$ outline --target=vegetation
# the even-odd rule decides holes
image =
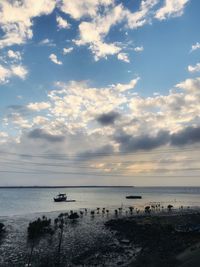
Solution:
[[[4,225],[3,223],[0,223],[0,233],[3,233],[4,231],[5,226]]]
[[[149,215],[151,211],[151,207],[150,206],[146,206],[145,209],[145,213],[149,213]]]
[[[51,219],[47,219],[44,215],[41,220],[41,218],[39,218],[32,222],[30,222],[27,230],[28,232],[28,241],[31,245],[31,251],[28,260],[28,266],[30,266],[32,258],[34,248],[37,243],[39,243],[39,242],[43,236],[48,234],[53,235],[54,233],[54,232],[51,226]]]
[[[0,239],[2,236],[4,232],[5,234],[5,225],[4,224],[0,222]]]
[[[169,204],[167,207],[168,211],[170,212],[172,209],[173,207],[174,206]]]
[[[75,212],[74,212],[70,214],[68,218],[74,221],[79,218],[79,215]]]

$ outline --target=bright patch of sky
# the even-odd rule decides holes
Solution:
[[[200,2],[193,0],[127,0],[123,1],[113,0],[42,0],[38,1],[32,0],[11,1],[1,0],[0,5],[0,117],[0,151],[7,152],[7,160],[13,160],[12,155],[21,158],[21,154],[29,154],[32,145],[31,154],[40,155],[59,154],[72,155],[77,158],[85,156],[88,160],[81,172],[98,171],[104,184],[157,184],[157,179],[150,178],[138,179],[137,176],[146,175],[177,174],[177,169],[181,170],[188,155],[186,150],[200,143],[200,37],[198,27],[200,20],[199,16]],[[106,158],[90,162],[92,156],[112,154],[115,153],[137,153],[140,164],[124,163],[120,157],[115,166]],[[148,163],[142,162],[143,154],[160,149],[179,149],[184,147],[182,156],[174,156],[175,166],[170,164],[170,155],[161,162],[160,156],[153,155],[148,158]],[[21,179],[13,167],[4,165],[0,171],[7,170],[2,185],[8,182],[7,178],[13,178],[16,184],[24,183],[35,184],[29,166],[24,171],[29,171],[30,180]],[[194,176],[191,184],[200,185],[197,179],[198,163],[194,161],[190,165],[190,175]],[[75,184],[63,168],[63,174],[59,175],[59,184]],[[102,184],[98,179],[94,181],[90,178],[82,178],[79,169],[73,169],[82,180],[82,184]],[[160,180],[160,184],[180,184],[180,178]],[[120,174],[126,180],[103,179],[108,174]],[[43,171],[44,180],[43,184],[58,183],[50,179],[48,174]],[[169,164],[168,171],[163,165],[164,160]],[[180,176],[189,171],[179,171]],[[133,180],[129,175],[136,176]],[[189,183],[186,179],[185,184]]]

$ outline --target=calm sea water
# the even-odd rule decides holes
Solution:
[[[113,187],[109,188],[49,188],[36,188],[6,189],[0,188],[0,216],[23,215],[31,213],[56,211],[63,210],[78,210],[83,208],[87,208],[91,209],[99,207],[103,207],[112,209],[123,206],[125,207],[132,206],[142,208],[146,205],[152,202],[159,202],[164,206],[171,204],[175,207],[186,206],[196,206],[200,207],[200,187],[128,187]],[[68,202],[56,203],[53,201],[53,197],[60,192],[66,193],[69,199],[75,199],[77,202]],[[127,200],[125,195],[141,195],[143,199],[133,200]]]

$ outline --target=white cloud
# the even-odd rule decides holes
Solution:
[[[0,144],[6,143],[9,136],[6,132],[4,132],[0,131]]]
[[[56,55],[54,54],[50,54],[49,59],[54,63],[60,65],[62,65],[62,62],[58,60]]]
[[[9,49],[7,54],[9,58],[17,60],[21,60],[21,53],[18,51],[14,51],[10,49],[10,51]]]
[[[50,103],[46,102],[36,102],[34,103],[30,103],[27,105],[27,109],[28,108],[34,111],[39,111],[44,110],[50,108],[51,104],[50,106]]]
[[[114,55],[118,53],[121,49],[122,48],[120,48],[114,44],[110,43],[111,44],[101,42],[99,41],[100,42],[95,42],[95,43],[90,45],[90,49],[91,49],[95,59],[97,61],[101,58],[107,58],[108,55]]]
[[[136,85],[140,79],[138,76],[137,78],[133,79],[128,83],[127,84],[123,84],[119,83],[115,85],[112,85],[112,87],[113,87],[120,92],[124,92],[131,89],[134,89]]]
[[[192,45],[191,50],[191,52],[196,51],[194,50],[200,49],[200,43],[198,41],[196,44]]]
[[[152,9],[158,2],[158,0],[148,0],[144,1],[141,1],[141,3],[140,7],[138,11],[131,13],[128,9],[124,10],[124,14],[127,20],[127,27],[131,29],[135,29],[141,27],[145,24],[149,22],[149,14]]]
[[[128,56],[125,57],[126,53],[123,52],[121,47],[115,42],[109,43],[105,42],[105,37],[109,34],[111,27],[112,27],[122,22],[125,23],[127,28],[134,29],[142,26],[150,21],[149,17],[153,7],[158,3],[158,0],[148,0],[146,1],[142,1],[140,6],[139,11],[133,13],[128,9],[124,7],[122,3],[117,5],[110,5],[104,10],[96,16],[91,16],[91,20],[87,21],[82,21],[79,25],[79,39],[75,40],[74,41],[76,45],[88,45],[90,49],[94,55],[95,60],[98,60],[100,58],[107,58],[108,55],[112,55],[119,54],[119,59],[128,62]],[[100,5],[99,1],[95,1],[95,3]],[[94,13],[96,14],[97,10],[95,9]],[[86,2],[89,4],[90,1]]]
[[[199,72],[200,70],[200,63],[197,63],[197,64],[193,66],[191,65],[188,66],[188,71],[192,73],[197,72]]]
[[[33,124],[36,125],[40,125],[38,126],[45,125],[47,122],[48,124],[49,119],[43,116],[37,116],[33,118]]]
[[[24,129],[27,129],[32,127],[32,123],[27,119],[22,116],[21,114],[17,113],[12,113],[6,118],[4,118],[4,123],[8,125],[10,123],[14,124],[20,131]]]
[[[175,17],[183,15],[184,9],[186,5],[189,1],[190,0],[165,0],[165,3],[163,7],[162,7],[156,12],[155,17],[156,18],[159,20],[164,20],[170,17]]]
[[[91,87],[85,82],[77,82],[73,81],[66,84],[61,83],[57,83],[57,90],[51,91],[49,95],[52,105],[50,109],[52,115],[60,118],[62,117],[68,121],[68,127],[85,127],[89,121],[94,120],[95,114],[105,113],[119,108],[122,104],[126,102],[126,97],[122,95],[120,91],[114,87],[96,88]]]
[[[25,79],[28,73],[28,72],[27,68],[21,65],[13,65],[12,67],[11,65],[11,70],[12,74],[17,76],[21,78],[21,79]]]
[[[65,0],[61,0],[60,3],[60,9],[67,14],[68,14],[73,18],[78,20],[82,18],[83,17],[92,17],[94,18],[97,14],[101,6],[102,7],[106,7],[114,3],[114,0],[87,0],[81,1],[77,0],[73,1]]]
[[[57,16],[56,21],[57,21],[57,25],[59,29],[69,29],[71,25],[66,21],[68,20],[63,19],[61,16]]]
[[[51,46],[57,46],[52,42],[54,41],[47,39],[49,38],[44,38],[46,39],[41,40],[38,44],[42,46],[44,45]]]
[[[134,51],[137,52],[141,52],[145,49],[144,48],[143,46],[138,46],[134,48]]]
[[[125,62],[129,63],[130,61],[127,53],[119,53],[117,56],[118,59]]]
[[[72,52],[73,51],[73,47],[69,47],[71,48],[63,48],[63,54],[65,55]]]
[[[11,74],[9,69],[6,68],[1,65],[0,66],[0,85],[2,83],[6,83],[7,82],[9,77],[10,77]]]
[[[109,55],[113,55],[118,53],[121,49],[120,47],[113,43],[105,43],[104,40],[105,36],[109,33],[111,26],[112,26],[120,22],[123,18],[122,14],[123,10],[123,6],[121,4],[116,6],[111,10],[110,10],[103,15],[96,18],[89,22],[84,21],[80,23],[79,28],[80,35],[80,39],[74,42],[78,45],[89,45],[90,50],[91,50],[95,57],[95,61],[102,57],[106,58],[108,54]]]
[[[5,67],[1,65],[0,66],[0,83],[7,83],[11,77],[16,76],[22,79],[25,79],[28,73],[28,72],[27,68],[21,65],[11,65],[11,67]]]
[[[57,154],[57,150],[64,154],[79,154],[85,151],[106,151],[101,148],[111,147],[111,150],[107,150],[110,154],[112,150],[119,151],[120,147],[120,141],[114,138],[122,133],[121,137],[122,143],[128,139],[133,140],[144,140],[148,142],[157,138],[161,132],[171,135],[186,129],[187,126],[195,127],[200,125],[200,78],[195,79],[188,79],[176,85],[168,94],[162,95],[155,95],[151,97],[141,97],[128,90],[135,87],[136,78],[125,84],[119,83],[115,85],[99,88],[92,87],[86,82],[80,82],[72,81],[68,83],[57,82],[55,86],[55,90],[49,92],[49,102],[51,105],[46,111],[42,110],[36,117],[30,116],[24,118],[16,113],[12,114],[6,118],[5,123],[8,127],[11,126],[18,132],[17,141],[18,139],[17,149],[18,153],[26,154],[31,145],[33,150],[31,153],[39,154],[48,153]],[[119,167],[127,170],[126,174],[136,173],[140,170],[143,173],[151,171],[156,173],[156,167],[152,169],[151,164],[144,163],[144,154],[140,156],[140,151],[138,151],[137,160],[143,161],[143,165],[135,164],[125,165],[120,161]],[[97,119],[101,114],[106,115],[115,114],[119,114],[112,125],[102,127],[97,123]],[[107,158],[105,165],[101,156],[101,162],[94,158],[91,164],[103,169],[111,169],[113,173],[115,167],[119,175],[120,171],[116,166],[111,167]],[[158,163],[164,159],[167,164],[167,168],[171,168],[166,160],[170,157],[171,163],[175,159],[165,153],[162,160],[161,154],[153,156],[152,161],[153,166],[156,161],[155,156],[158,160]],[[16,148],[13,141],[10,145],[13,152]],[[60,142],[53,142],[57,136]],[[198,131],[194,137],[195,141]],[[194,157],[199,158],[195,153]],[[192,156],[188,154],[189,159]],[[37,106],[41,102],[37,102]],[[160,146],[163,145],[162,140]],[[152,145],[152,149],[156,148]]]
[[[32,24],[33,26],[32,18],[39,16],[44,15],[50,14],[53,10],[55,6],[55,0],[43,0],[37,1],[33,0],[13,1],[2,0],[0,3],[0,27],[4,33],[3,37],[0,41],[0,49],[6,46],[10,46],[15,44],[20,45],[24,43],[28,40],[32,38],[33,35],[32,30]]]

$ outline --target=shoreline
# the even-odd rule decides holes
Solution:
[[[17,218],[21,218],[30,216],[31,217],[40,216],[45,214],[46,215],[56,214],[64,212],[69,211],[72,209],[70,208],[62,208],[62,209],[46,211],[42,211],[34,212],[19,214],[13,214],[0,216],[0,221],[1,219]],[[171,216],[176,215],[183,213],[187,213],[199,211],[200,213],[200,206],[193,206],[187,207],[189,206],[183,206],[183,209],[182,209],[175,207],[173,209],[171,213],[170,212]],[[162,210],[152,210],[151,212],[151,216],[162,216],[169,215],[169,213],[167,209],[167,207],[166,207]],[[145,212],[144,214],[144,209],[142,210],[140,205],[140,213],[138,214],[136,214],[137,205],[135,210],[135,208],[134,208],[132,216],[136,216],[137,217],[142,216],[146,216]],[[131,205],[125,204],[127,205],[123,204],[122,210],[122,214],[125,216],[129,215],[124,212],[127,211],[128,211],[130,206]],[[120,207],[116,206],[116,207],[105,206],[106,209],[108,209],[113,212]],[[85,209],[85,207],[80,207],[82,208],[75,209],[75,211],[79,212]],[[88,211],[95,210],[94,208],[87,208]],[[149,205],[154,204],[154,202],[150,202]],[[102,209],[103,207],[99,208]],[[135,205],[131,206],[134,207],[134,206]]]

